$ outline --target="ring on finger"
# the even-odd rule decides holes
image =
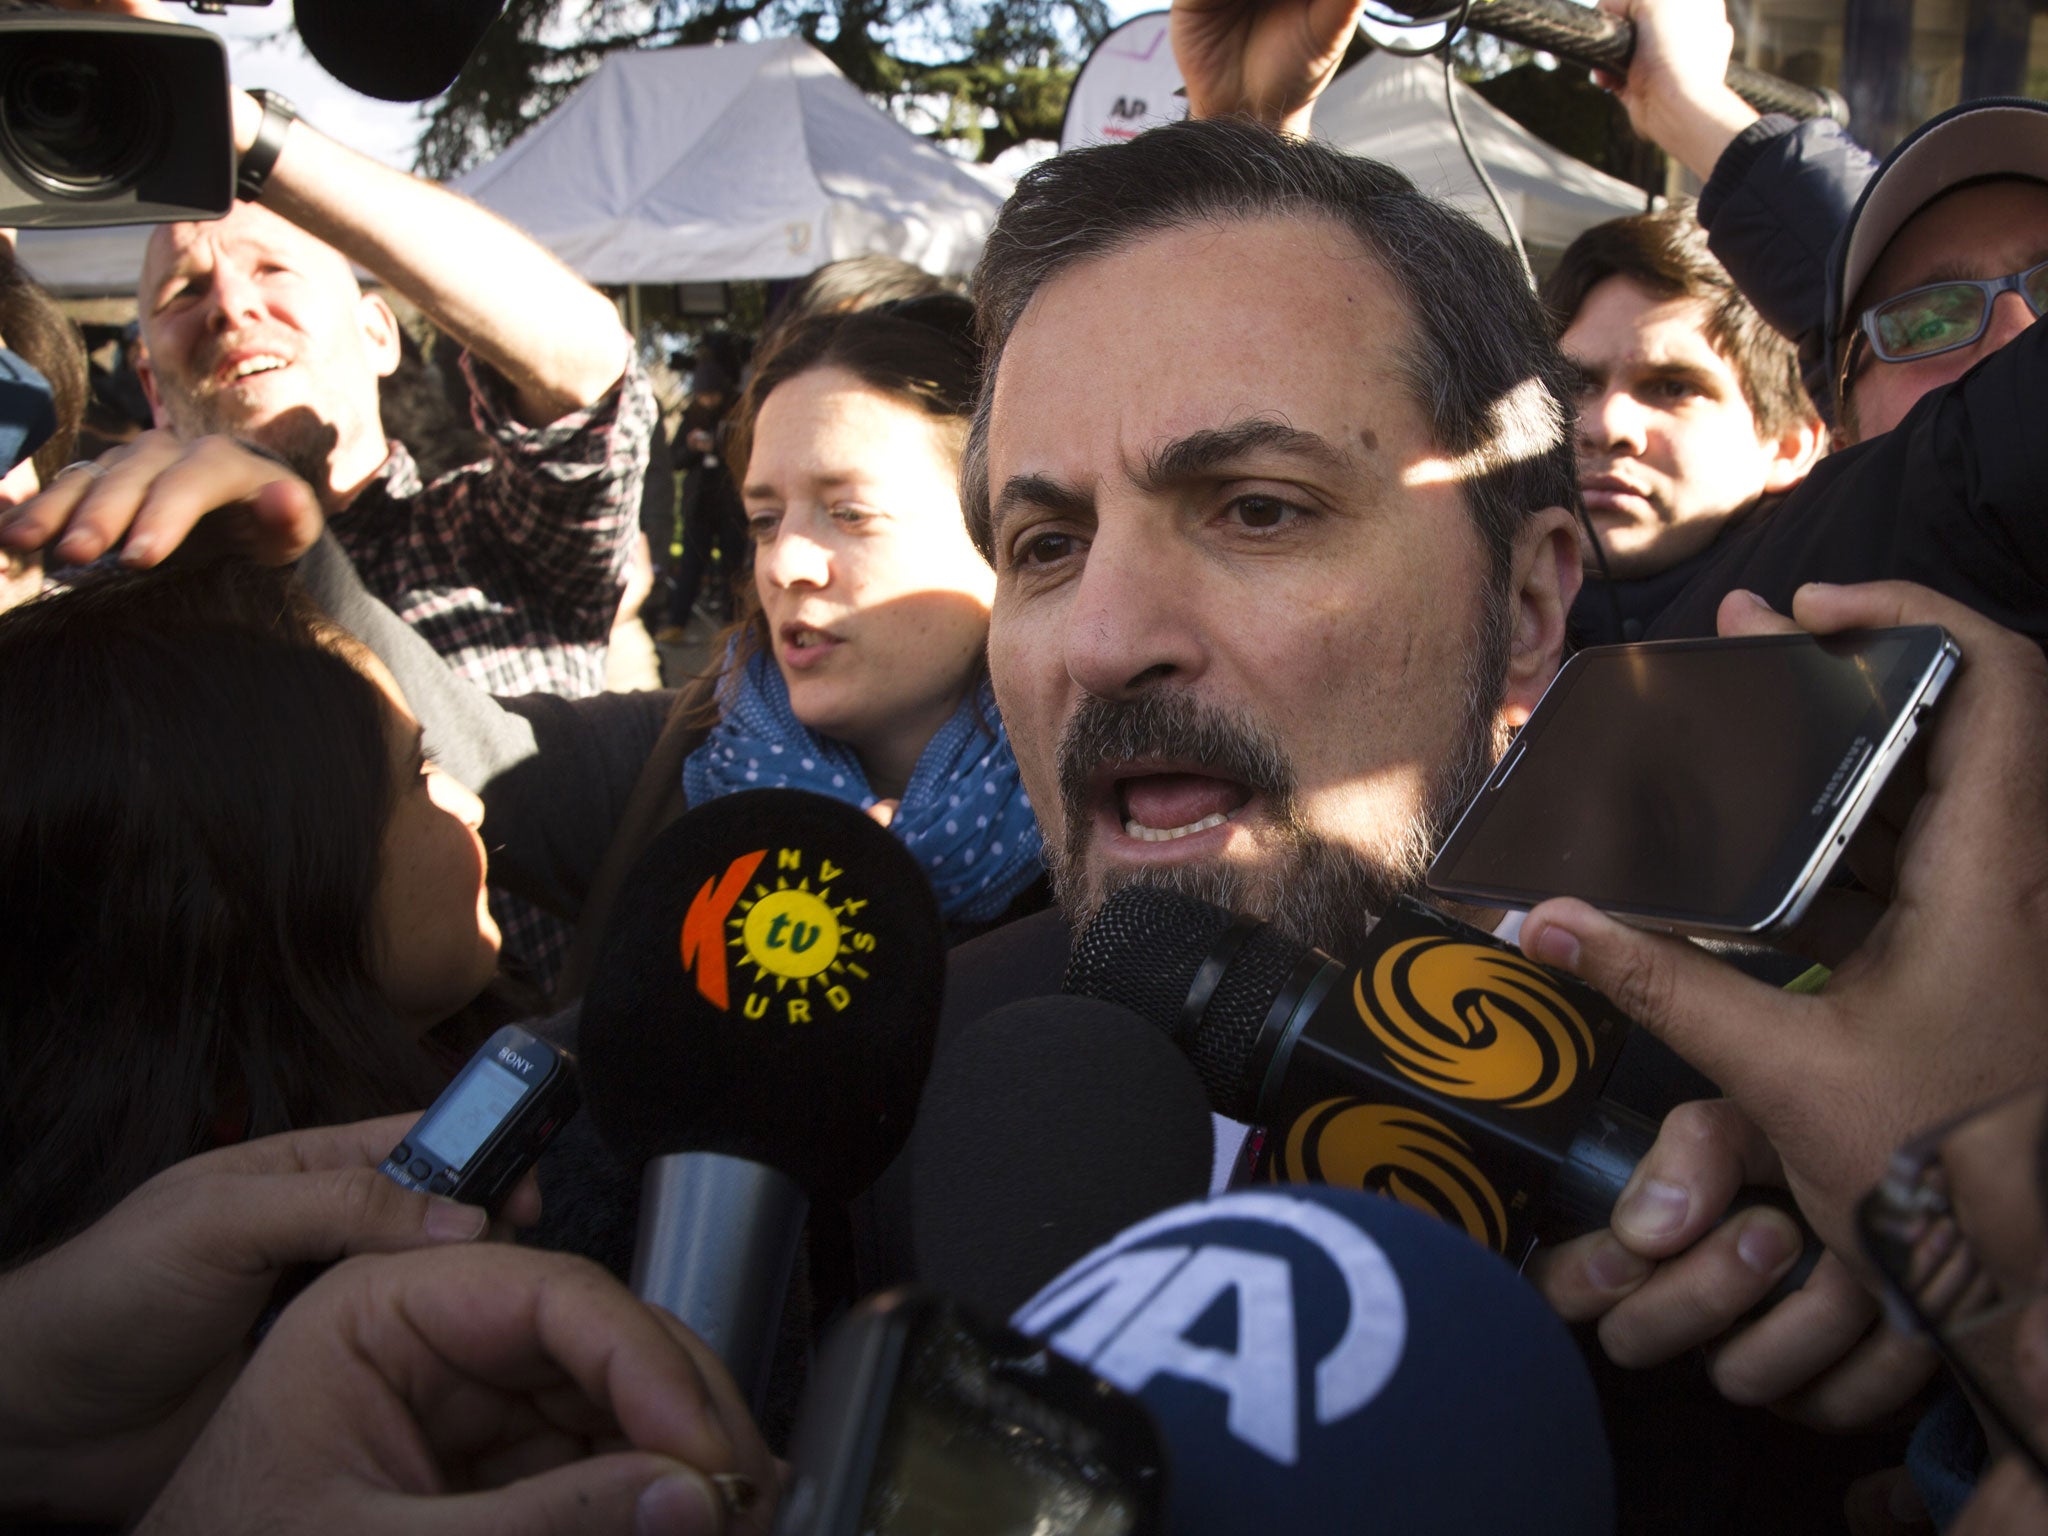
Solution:
[[[83,471],[89,478],[97,480],[108,472],[108,466],[97,460],[76,460],[63,467],[56,478],[60,478],[75,471]]]

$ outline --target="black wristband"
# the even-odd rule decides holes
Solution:
[[[236,181],[237,199],[253,202],[257,201],[280,153],[291,124],[297,120],[297,112],[293,104],[279,93],[257,88],[246,93],[263,107],[263,116],[255,140],[239,160]]]

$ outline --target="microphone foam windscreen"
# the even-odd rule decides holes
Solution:
[[[1214,1133],[1201,1086],[1183,1055],[1165,1036],[1124,1009],[1078,997],[1026,998],[997,1010],[957,1033],[933,1066],[912,1138],[912,1226],[919,1281],[995,1316],[1003,1316],[1073,1259],[1147,1214],[1202,1194],[1210,1187]]]
[[[1506,1263],[1442,1224],[1392,1201],[1350,1190],[1298,1189],[1234,1192],[1143,1220],[1068,1269],[1016,1313],[1013,1324],[1147,1402],[1171,1450],[1168,1530],[1180,1536],[1255,1530],[1400,1532],[1404,1536],[1450,1536],[1513,1531],[1519,1536],[1599,1536],[1615,1528],[1612,1462],[1591,1380],[1563,1324]]]
[[[623,885],[584,999],[578,1038],[585,1098],[600,1133],[618,1158],[635,1167],[672,1152],[709,1151],[766,1163],[790,1175],[814,1198],[845,1199],[865,1188],[903,1147],[929,1065],[943,980],[943,947],[937,903],[923,874],[897,839],[858,809],[821,796],[774,788],[720,797],[682,816],[653,841]]]
[[[439,94],[453,82],[486,31],[504,9],[505,0],[296,0],[297,29],[308,52],[333,77],[356,92],[386,101],[421,101]]]
[[[1252,1118],[1259,1085],[1249,1081],[1249,1061],[1268,1010],[1306,950],[1266,923],[1252,928],[1229,954],[1196,1029],[1183,1013],[1191,990],[1212,956],[1222,952],[1238,919],[1231,911],[1171,890],[1141,884],[1122,887],[1108,896],[1074,946],[1064,985],[1066,991],[1119,1004],[1172,1034],[1193,1062],[1217,1111],[1243,1121]]]

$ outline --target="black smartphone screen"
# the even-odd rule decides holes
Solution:
[[[1572,659],[1482,789],[1430,872],[1431,886],[1457,894],[1486,894],[1523,906],[1553,895],[1574,895],[1609,910],[1748,931],[1770,924],[1824,846],[1869,769],[1924,691],[1947,640],[1930,626],[1819,639],[1797,635],[1595,648]]]

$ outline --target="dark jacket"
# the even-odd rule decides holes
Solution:
[[[1748,588],[1785,612],[1798,585],[1814,580],[1839,583],[1899,578],[1929,586],[2048,646],[2048,439],[2034,419],[2048,382],[2048,326],[2037,325],[1979,363],[1960,379],[1925,396],[1895,429],[1823,460],[1770,518],[1742,526],[1719,540],[1700,572],[1650,629],[1650,639],[1712,635],[1719,600],[1732,588]]]
[[[1764,319],[1798,346],[1806,389],[1825,420],[1834,422],[1832,381],[1824,350],[1830,254],[1877,162],[1838,125],[1824,118],[1804,122],[1773,114],[1752,125],[1725,150],[1698,200],[1698,219],[1707,231],[1709,248]]]
[[[1784,612],[1801,583],[1902,579],[1929,586],[2048,646],[2048,441],[2035,420],[2041,385],[2048,384],[2048,327],[2037,326],[1920,402],[1896,428],[1823,460],[1767,519],[1751,519],[1716,541],[1694,578],[1648,629],[1651,639],[1712,635],[1718,602],[1733,588],[1751,589]],[[1828,254],[1874,167],[1871,158],[1832,124],[1766,117],[1738,138],[1719,162],[1699,206],[1713,248],[1748,297],[1772,324],[1799,341],[1811,388],[1826,389],[1819,337],[1825,326]],[[1825,412],[1834,402],[1816,391]]]

